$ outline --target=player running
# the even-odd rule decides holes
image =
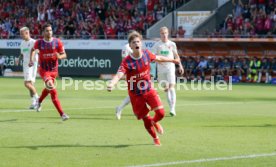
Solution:
[[[159,138],[156,133],[156,131],[160,134],[164,133],[162,126],[158,122],[164,118],[165,112],[160,99],[155,89],[153,89],[151,84],[150,69],[150,64],[152,61],[163,62],[168,62],[179,63],[179,61],[174,59],[167,58],[162,56],[157,56],[153,54],[147,50],[142,50],[142,36],[138,33],[131,33],[128,38],[129,45],[134,52],[128,56],[124,58],[119,68],[117,73],[114,77],[111,82],[107,87],[107,91],[111,91],[115,84],[126,74],[126,78],[128,83],[128,92],[134,113],[138,120],[143,119],[145,128],[152,137],[156,146],[160,146],[161,144]],[[149,111],[153,110],[155,114],[153,118],[149,115]],[[149,105],[150,109],[146,106]]]
[[[165,90],[167,94],[167,98],[170,108],[170,114],[171,116],[175,116],[176,114],[175,110],[176,98],[175,83],[176,85],[175,79],[176,81],[175,72],[175,64],[174,64],[170,62],[158,62],[157,65],[157,74],[159,83],[165,83],[167,84],[163,84],[164,90]],[[168,58],[173,59],[180,61],[180,59],[177,50],[176,44],[168,39],[169,32],[167,27],[161,27],[160,30],[160,34],[161,40],[156,43],[155,44],[153,48],[153,53],[158,54],[156,55],[161,55]],[[184,70],[182,65],[180,62],[179,67],[179,71],[178,71],[181,76],[184,74]]]
[[[33,48],[35,41],[35,40],[30,37],[30,32],[28,27],[22,27],[20,30],[20,34],[22,39],[23,39],[20,46],[20,54],[19,58],[16,62],[17,66],[18,65],[20,61],[17,61],[23,59],[23,64],[24,84],[27,89],[28,89],[31,97],[31,104],[29,108],[30,109],[34,109],[37,101],[39,97],[38,96],[36,89],[34,85],[36,79],[37,69],[37,61],[38,57],[36,53],[34,59],[34,65],[31,67],[28,66],[30,58],[30,53],[32,48]]]
[[[58,98],[57,91],[54,85],[56,81],[55,80],[58,74],[58,59],[65,59],[67,56],[64,49],[63,45],[60,39],[54,38],[52,36],[52,27],[50,24],[46,24],[43,28],[44,36],[44,38],[36,41],[33,48],[32,47],[29,66],[31,67],[34,65],[33,60],[34,54],[35,56],[35,51],[38,50],[39,52],[39,73],[41,77],[45,83],[45,88],[44,88],[40,97],[38,101],[37,100],[36,108],[38,112],[41,111],[41,104],[45,97],[46,97],[50,92],[52,101],[60,115],[63,121],[69,119],[69,116],[64,113],[61,106],[60,102]]]

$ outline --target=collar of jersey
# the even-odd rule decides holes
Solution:
[[[141,55],[141,56],[137,58],[135,57],[131,54],[130,53],[130,57],[135,60],[137,60],[141,59],[143,55]]]
[[[53,37],[50,41],[46,41],[43,37],[44,42],[45,42],[49,43],[53,41]]]

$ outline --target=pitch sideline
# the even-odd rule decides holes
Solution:
[[[244,155],[234,156],[226,157],[208,158],[204,159],[188,160],[179,161],[171,162],[158,163],[154,164],[137,165],[131,166],[126,166],[129,167],[151,167],[168,166],[184,164],[205,163],[206,162],[224,161],[231,160],[248,159],[252,159],[262,157],[269,157],[276,156],[276,152],[273,152],[271,153],[254,154],[248,155]]]

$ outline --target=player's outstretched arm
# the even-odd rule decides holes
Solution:
[[[113,78],[107,86],[107,91],[111,92],[114,87],[117,83],[124,75],[124,73],[122,72],[118,72]]]
[[[157,54],[155,61],[158,62],[171,62],[177,64],[179,64],[180,63],[178,59],[173,59],[162,56],[158,56]]]

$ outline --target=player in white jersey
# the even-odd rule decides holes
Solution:
[[[36,79],[37,69],[37,60],[38,55],[36,54],[34,62],[35,62],[34,66],[30,67],[28,66],[30,58],[30,53],[32,48],[33,48],[35,41],[35,40],[30,37],[30,32],[28,27],[24,27],[20,29],[20,34],[23,40],[22,41],[20,47],[20,54],[19,59],[22,59],[23,57],[23,65],[24,83],[25,87],[29,90],[31,98],[31,104],[29,108],[32,109],[34,109],[36,104],[37,99],[39,98],[35,87],[34,84]],[[19,63],[17,60],[17,64]]]
[[[121,114],[124,107],[130,103],[130,97],[128,96],[122,101],[121,105],[117,106],[115,110],[115,114],[117,119],[120,120],[121,118]],[[124,58],[132,53],[132,49],[130,47],[128,43],[125,45],[124,46],[121,53],[122,59],[124,59]]]
[[[165,90],[167,94],[167,98],[170,108],[170,114],[171,116],[175,116],[176,114],[175,110],[176,98],[175,86],[176,82],[175,73],[175,64],[168,62],[164,63],[157,63],[158,82],[163,84],[164,90]],[[176,44],[168,39],[169,32],[167,27],[161,27],[160,30],[160,36],[161,40],[156,43],[153,47],[153,52],[157,55],[161,55],[168,58],[172,58],[180,60],[177,50]],[[179,67],[179,72],[182,76],[184,72],[184,70],[182,66],[180,62]]]

